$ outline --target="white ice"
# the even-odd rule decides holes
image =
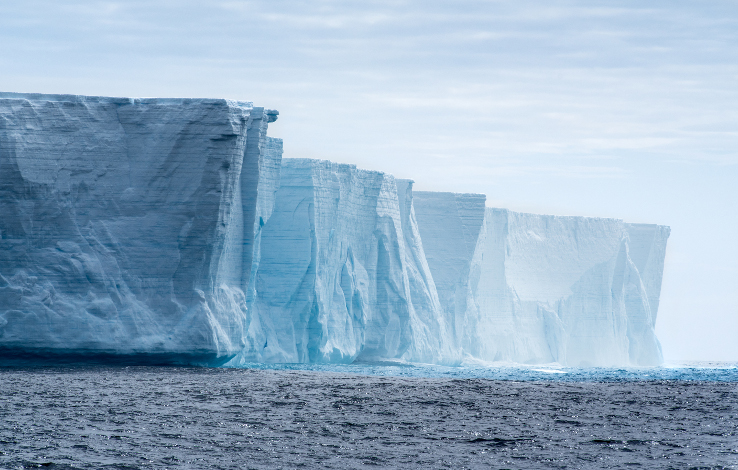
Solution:
[[[465,355],[484,360],[523,363],[557,363],[570,366],[656,365],[662,362],[661,349],[654,330],[668,229],[664,226],[627,224],[615,219],[546,216],[513,212],[504,209],[480,208],[479,204],[459,202],[470,196],[448,193],[416,193],[416,209],[421,234],[434,278],[445,303],[445,312],[453,312],[458,326],[462,323],[461,344]],[[460,213],[475,206],[476,220],[484,219],[483,224],[465,222]],[[467,250],[469,234],[473,230],[479,232],[472,257]],[[448,221],[454,206],[458,208],[457,225],[464,230],[448,228]],[[442,243],[428,243],[428,239],[443,239]],[[444,200],[448,208],[438,214]]]

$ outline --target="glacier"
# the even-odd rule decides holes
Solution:
[[[281,141],[266,136],[268,123],[274,121],[279,113],[249,103],[214,99],[142,99],[3,93],[0,97],[0,349],[2,358],[105,360],[216,365],[228,360],[243,348],[248,319],[247,295],[251,284],[251,267],[258,254],[260,229],[270,213],[278,180]]]
[[[669,227],[602,218],[536,215],[489,207],[483,194],[414,191],[414,181],[327,160],[282,159],[283,142],[266,134],[279,112],[245,102],[214,99],[145,99],[0,93],[0,364],[15,361],[65,361],[244,366],[253,362],[334,363],[401,361],[456,365],[471,361],[578,366],[652,366],[663,361],[655,330]]]

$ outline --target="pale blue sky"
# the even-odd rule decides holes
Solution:
[[[328,158],[415,179],[417,189],[486,193],[491,206],[542,213],[615,217],[630,221],[659,223],[672,226],[657,329],[667,359],[738,360],[738,19],[738,1],[541,1],[537,2],[467,1],[207,1],[5,1],[0,3],[0,91],[142,96],[222,97],[253,101],[282,113],[270,132],[285,139],[285,157]]]

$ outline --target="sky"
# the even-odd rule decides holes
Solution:
[[[609,217],[671,226],[656,330],[668,363],[689,360],[738,361],[738,10],[738,0],[671,1],[351,1],[295,0],[245,1],[62,1],[0,1],[0,91],[147,97],[212,97],[245,100],[280,111],[280,119],[270,126],[270,134],[284,139],[284,157],[330,159],[413,179],[417,190],[486,193],[488,206],[545,214]]]

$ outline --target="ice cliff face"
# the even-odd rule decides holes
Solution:
[[[426,359],[441,358],[443,336],[438,320],[438,303],[416,230],[402,230],[409,224],[414,224],[410,181],[401,181],[399,185],[392,176],[378,172],[359,170],[352,165],[313,160],[283,160],[281,183],[276,195],[275,209],[262,231],[261,260],[257,274],[250,344],[231,365],[258,361],[281,362],[345,362],[397,358],[406,355]]]
[[[614,219],[544,216],[488,208],[468,202],[470,196],[447,193],[416,194],[416,212],[429,263],[447,314],[454,311],[460,346],[466,355],[483,360],[525,363],[557,363],[572,366],[655,365],[662,363],[660,346],[654,332],[668,227],[626,224]],[[456,229],[447,227],[454,207],[469,215],[466,220],[456,215]],[[468,248],[470,226],[478,233],[472,255]],[[429,239],[442,239],[445,243],[428,243]]]
[[[241,351],[248,322],[247,300],[258,255],[260,231],[271,210],[278,177],[282,142],[266,137],[267,123],[276,119],[276,112],[253,107],[251,103],[198,99],[132,99],[0,93],[0,344],[1,357],[71,358],[114,358],[144,362],[219,364]]]
[[[273,215],[262,229],[261,262],[256,275],[249,345],[230,365],[252,362],[344,362],[394,359],[455,365],[465,359],[527,363],[554,363],[573,366],[656,365],[663,361],[654,329],[668,228],[654,225],[635,225],[612,219],[544,216],[485,208],[485,195],[424,192],[413,192],[410,180],[397,180],[384,173],[360,170],[354,166],[314,160],[284,160]]]
[[[663,360],[654,330],[669,227],[625,223],[614,219],[543,216],[485,207],[485,195],[413,192],[413,182],[349,165],[315,160],[282,160],[282,141],[265,135],[277,113],[242,102],[199,99],[133,99],[0,93],[0,363],[16,360],[89,360],[171,364],[242,365],[249,362],[337,362],[399,360],[446,364],[472,360],[592,366],[655,365]]]
[[[425,253],[442,308],[442,315],[448,327],[448,340],[459,355],[466,341],[467,331],[466,324],[467,302],[470,298],[470,276],[474,254],[481,235],[483,234],[486,196],[479,194],[461,194],[437,192],[415,192],[413,199],[419,234],[425,248]]]

